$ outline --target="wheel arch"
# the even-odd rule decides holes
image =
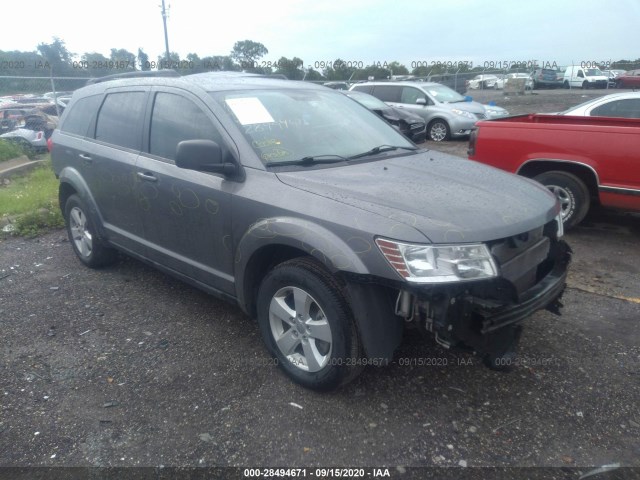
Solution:
[[[103,226],[103,219],[97,207],[97,205],[89,188],[79,172],[73,168],[67,167],[60,172],[59,176],[60,184],[58,194],[60,208],[64,215],[66,201],[71,195],[76,194],[84,201],[88,208],[90,213],[95,220],[95,226],[99,238],[105,238],[105,232]]]
[[[540,174],[550,171],[561,171],[573,174],[585,183],[593,200],[599,200],[599,192],[598,187],[600,182],[596,171],[589,165],[579,162],[549,159],[537,159],[530,160],[521,165],[516,173],[525,177],[532,178]]]
[[[248,314],[254,316],[256,292],[266,272],[274,266],[290,259],[304,256],[313,257],[331,273],[348,272],[359,274],[366,274],[370,272],[359,256],[349,244],[333,233],[315,223],[295,218],[282,217],[261,220],[250,226],[239,242],[235,253],[236,293],[239,305]]]

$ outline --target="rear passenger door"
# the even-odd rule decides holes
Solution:
[[[166,87],[153,87],[151,95],[144,136],[144,147],[137,164],[136,174],[140,182],[137,201],[141,211],[141,215],[149,258],[177,272],[222,291],[235,294],[233,276],[233,260],[230,248],[230,194],[238,184],[215,174],[182,169],[175,165],[176,148],[180,141],[194,139],[206,139],[214,141],[222,148],[223,156],[238,156],[235,146],[205,104],[198,97],[187,91]]]
[[[109,239],[114,243],[134,253],[145,254],[142,239],[143,231],[137,206],[138,200],[136,193],[137,179],[135,171],[135,163],[141,149],[142,137],[142,130],[149,91],[149,87],[127,87],[126,91],[122,89],[108,89],[98,113],[95,122],[90,128],[90,134],[95,140],[90,151],[82,159],[87,173],[85,177],[93,194]]]

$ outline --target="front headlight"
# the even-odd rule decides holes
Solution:
[[[406,244],[389,240],[378,238],[376,244],[382,253],[399,275],[409,282],[420,283],[437,283],[467,281],[491,278],[498,276],[498,270],[488,249],[485,244],[450,245],[428,245]]]
[[[487,108],[486,110],[487,116],[492,117],[504,116],[509,115],[507,111],[503,109],[491,109]]]
[[[457,115],[460,115],[473,120],[477,119],[477,117],[472,113],[464,110],[456,109],[452,109],[451,112]]]

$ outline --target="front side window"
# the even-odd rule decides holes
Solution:
[[[152,113],[149,146],[149,153],[171,160],[175,160],[176,152],[178,143],[185,140],[202,139],[212,140],[222,146],[221,137],[211,121],[203,111],[192,101],[179,95],[167,93],[157,93],[155,99]]]
[[[417,99],[421,98],[425,99],[426,95],[417,88],[409,87],[403,87],[401,97],[401,103],[412,104],[416,104]]]
[[[108,94],[99,112],[96,127],[95,139],[100,141],[135,150],[140,150],[141,139],[140,134],[140,125],[142,125],[146,96],[146,92],[120,92]]]
[[[272,89],[268,90],[250,90],[210,93],[229,114],[238,125],[250,145],[265,165],[277,162],[295,162],[307,157],[320,157],[331,156],[348,157],[360,154],[382,145],[389,145],[412,149],[416,148],[408,140],[375,114],[343,94],[331,90]]]

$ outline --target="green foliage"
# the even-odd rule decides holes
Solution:
[[[237,62],[243,70],[254,70],[257,66],[256,64],[259,59],[268,54],[268,49],[261,43],[250,40],[244,40],[236,42],[230,54],[231,58]]]
[[[19,235],[34,236],[49,228],[57,228],[65,225],[58,204],[58,187],[59,183],[52,170],[49,160],[45,165],[37,168],[22,177],[14,178],[9,185],[0,187],[0,216],[17,216],[14,233]]]
[[[0,162],[12,159],[20,156],[24,154],[24,153],[21,147],[15,143],[0,139]]]

